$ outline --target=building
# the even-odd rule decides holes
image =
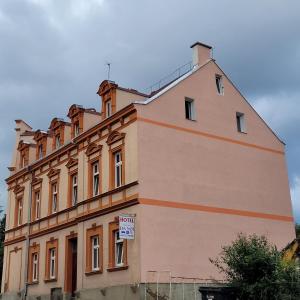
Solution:
[[[210,46],[198,42],[192,45],[193,62],[189,71],[150,94],[144,94],[132,89],[126,89],[109,80],[102,81],[98,91],[102,113],[73,104],[68,111],[69,122],[54,117],[47,131],[34,130],[22,120],[16,120],[16,142],[8,180],[8,196],[4,267],[2,285],[3,299],[18,299],[27,295],[27,299],[49,299],[49,295],[63,294],[65,299],[75,295],[81,299],[144,299],[144,283],[158,280],[152,278],[164,271],[170,271],[170,277],[193,278],[221,278],[209,259],[218,255],[222,246],[231,242],[239,232],[264,234],[281,249],[295,236],[285,157],[285,145],[255,111],[212,58]],[[120,239],[118,217],[122,214],[135,215],[135,238],[131,240]],[[155,290],[145,290],[146,294],[156,297]]]

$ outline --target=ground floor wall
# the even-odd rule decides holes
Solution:
[[[38,280],[33,283],[32,278],[31,264],[29,258],[29,273],[28,278],[29,282],[27,294],[32,299],[41,296],[45,297],[51,295],[51,290],[56,289],[64,294],[69,294],[67,286],[66,272],[70,275],[67,257],[67,244],[69,239],[76,239],[77,243],[77,272],[76,285],[78,291],[82,290],[99,289],[117,285],[122,285],[136,283],[140,282],[140,255],[139,251],[140,247],[139,216],[139,206],[135,205],[128,208],[104,215],[91,218],[72,226],[57,231],[45,233],[30,240],[30,246],[39,251],[38,270]],[[5,259],[7,262],[5,265],[5,274],[3,278],[5,287],[5,294],[2,299],[7,299],[4,297],[18,297],[24,294],[25,288],[25,240],[23,242],[11,245],[5,247]],[[115,267],[110,264],[111,247],[110,234],[110,225],[117,220],[119,215],[125,213],[136,214],[136,228],[134,240],[128,240],[124,256],[126,255],[126,262],[121,266]],[[88,257],[92,253],[87,253],[89,240],[88,231],[94,228],[101,228],[100,247],[100,268],[97,272],[88,268]],[[48,271],[47,251],[49,251],[48,243],[54,243],[57,247],[57,275],[53,279],[48,276]]]
[[[256,217],[237,215],[230,211],[204,211],[203,206],[191,205],[176,205],[170,202],[157,201],[153,200],[145,201],[141,201],[148,204],[141,205],[140,215],[141,214],[140,232],[142,232],[141,239],[141,282],[155,282],[164,278],[167,282],[170,275],[175,281],[181,278],[195,278],[196,280],[219,279],[223,278],[214,265],[210,262],[209,258],[215,258],[220,254],[222,246],[228,245],[235,239],[239,233],[264,235],[281,250],[285,246],[294,239],[295,235],[294,223],[290,221],[275,220],[262,217]]]

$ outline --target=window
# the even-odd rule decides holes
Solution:
[[[91,238],[92,242],[92,271],[98,271],[99,269],[99,236],[94,236]]]
[[[79,122],[76,122],[74,125],[74,137],[78,136],[80,133],[80,129]]]
[[[113,271],[116,269],[125,269],[128,267],[127,260],[127,240],[120,238],[119,231],[119,223],[116,221],[109,223],[109,265],[108,272]]]
[[[92,176],[93,190],[93,194],[91,195],[95,196],[99,194],[99,164],[100,163],[96,162],[92,164]]]
[[[28,261],[28,282],[31,283],[38,283],[39,277],[39,253],[40,247],[38,244],[34,243],[32,244],[34,245],[29,246]]]
[[[192,99],[185,98],[185,113],[186,119],[193,120],[195,120],[194,103],[194,100]]]
[[[55,137],[55,148],[58,149],[61,145],[60,136],[58,133]]]
[[[245,120],[245,118],[244,113],[237,112],[236,114],[236,118],[237,128],[238,132],[245,133],[246,133]]]
[[[51,279],[55,279],[56,277],[56,248],[52,248],[48,251],[50,251],[49,257],[50,256],[49,277]]]
[[[24,153],[22,153],[21,156],[20,167],[22,168],[26,166],[27,164],[26,154]]]
[[[109,101],[106,101],[105,106],[106,116],[107,118],[111,116],[112,113],[111,108],[111,100],[107,100]]]
[[[34,219],[36,220],[40,218],[40,191],[36,191],[35,194],[35,212]]]
[[[43,156],[43,146],[41,143],[38,147],[38,159],[41,159]]]
[[[51,213],[53,213],[57,212],[58,198],[58,189],[56,181],[55,183],[52,183],[51,188]]]
[[[102,272],[103,264],[102,266],[103,258],[103,231],[102,226],[97,226],[94,223],[92,228],[87,229],[86,240],[86,274],[90,275],[89,274]]]
[[[115,240],[115,266],[123,266],[124,261],[123,260],[123,252],[124,240],[119,237],[119,230],[117,230],[114,232]]]
[[[45,281],[52,281],[57,280],[58,264],[58,240],[51,237],[50,241],[46,241],[46,262],[45,277]]]
[[[221,75],[216,75],[215,79],[216,81],[216,85],[217,91],[219,95],[224,95],[224,92],[223,79]]]
[[[75,205],[77,204],[78,198],[78,189],[77,174],[75,174],[71,176],[72,184],[72,204]]]
[[[121,186],[122,184],[122,155],[121,151],[119,151],[114,153],[114,177],[115,181],[114,183],[116,188]]]
[[[32,282],[37,282],[38,280],[38,253],[33,253],[32,256]]]
[[[18,198],[16,201],[16,213],[15,226],[19,226],[22,224],[22,220],[23,204],[23,200],[22,198]]]

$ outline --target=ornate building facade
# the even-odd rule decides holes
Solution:
[[[264,234],[281,249],[295,237],[285,158],[285,146],[248,103],[210,55],[211,47],[198,42],[193,45],[193,62],[191,70],[150,95],[131,89],[126,89],[109,80],[102,81],[98,91],[101,101],[101,112],[74,104],[69,108],[68,121],[56,118],[52,120],[47,131],[34,130],[22,120],[16,120],[16,143],[7,181],[8,191],[7,214],[2,285],[3,299],[48,299],[60,293],[66,300],[72,297],[83,299],[146,299],[149,291],[142,289],[149,271],[167,271],[175,277],[201,278],[221,278],[208,259],[219,254],[221,246],[231,242],[239,232]],[[119,217],[123,214],[135,215],[135,238],[131,240],[121,239],[119,229]]]

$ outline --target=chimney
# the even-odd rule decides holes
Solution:
[[[195,42],[190,48],[194,49],[193,50],[193,62],[192,60],[193,66],[199,65],[198,66],[202,65],[211,59],[211,51],[212,47],[208,45],[199,42]]]

